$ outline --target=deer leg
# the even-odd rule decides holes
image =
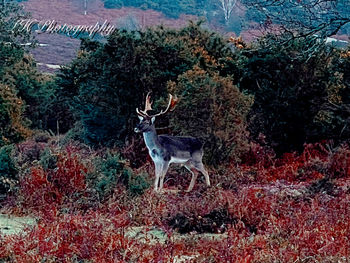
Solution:
[[[160,175],[161,169],[161,165],[157,163],[155,163],[155,178],[154,189],[157,193],[158,189],[158,187]]]
[[[186,164],[184,165],[186,169],[190,171],[192,175],[192,178],[189,186],[187,190],[186,191],[186,192],[190,192],[193,188],[198,174],[197,173],[197,172],[192,170],[191,168],[193,167],[188,165],[190,164]]]
[[[169,167],[169,162],[165,162],[167,163],[163,163],[162,168],[160,174],[160,185],[159,190],[162,190],[165,176]]]
[[[210,182],[209,175],[204,166],[202,162],[198,163],[196,163],[194,167],[204,175],[205,177],[206,182],[207,186],[210,186]]]

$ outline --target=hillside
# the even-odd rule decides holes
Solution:
[[[129,20],[136,21],[137,25],[141,28],[159,25],[178,28],[187,24],[189,19],[195,20],[196,16],[183,15],[176,19],[166,18],[162,13],[151,10],[143,10],[135,8],[108,9],[104,8],[103,3],[99,0],[89,2],[86,15],[84,13],[84,8],[81,1],[63,0],[53,0],[49,1],[33,0],[23,2],[26,11],[30,12],[33,18],[41,21],[54,20],[61,24],[65,23],[75,25],[94,25],[98,22],[102,23],[106,20],[112,24],[117,25],[125,25]],[[32,51],[35,59],[40,63],[59,65],[69,63],[75,56],[81,40],[55,34],[49,34],[44,33],[40,34],[35,34],[37,40],[42,43],[49,45],[44,47],[39,47]]]
[[[279,26],[277,26],[267,19],[268,15],[259,16],[258,12],[243,5],[242,1],[238,1],[230,16],[229,20],[225,22],[222,11],[219,5],[209,1],[203,1],[203,9],[199,8],[201,1],[195,1],[196,5],[192,6],[181,1],[182,5],[172,9],[170,7],[174,4],[167,2],[162,6],[156,1],[147,1],[142,5],[136,1],[115,1],[91,0],[87,1],[75,0],[53,0],[49,1],[33,0],[29,0],[22,3],[27,11],[31,13],[33,18],[41,21],[54,20],[59,24],[80,25],[94,25],[98,22],[101,24],[105,21],[119,28],[134,29],[142,29],[153,26],[162,25],[167,27],[180,28],[187,24],[189,20],[197,20],[203,15],[208,22],[206,26],[215,31],[230,36],[237,34],[241,35],[245,41],[250,42],[263,34],[268,27],[274,31],[279,30]],[[40,64],[61,65],[69,63],[75,56],[80,43],[79,39],[64,36],[55,34],[35,34],[38,42],[49,45],[44,47],[39,47],[32,51],[35,58]],[[346,44],[349,38],[349,26],[346,26],[337,33],[336,40],[340,39]],[[53,70],[46,67],[40,66],[44,71]],[[280,21],[277,19],[274,23],[283,23],[286,21]],[[198,16],[192,15],[188,15],[188,13],[197,14]],[[171,9],[175,12],[173,15]],[[113,7],[112,9],[105,7]],[[302,20],[302,12],[300,16]],[[344,13],[348,12],[343,10]]]

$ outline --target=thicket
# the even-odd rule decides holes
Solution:
[[[325,44],[319,43],[317,39],[304,39],[298,38],[288,40],[289,34],[280,37],[270,36],[263,38],[257,43],[246,49],[242,50],[240,58],[242,62],[242,74],[238,85],[241,89],[246,90],[253,94],[255,98],[250,117],[249,129],[254,138],[258,138],[260,133],[265,135],[266,143],[274,148],[278,154],[302,149],[305,142],[314,142],[331,139],[339,142],[350,139],[349,119],[350,121],[349,100],[349,58],[347,50],[339,50]],[[282,45],[276,44],[284,41],[288,44]]]
[[[31,42],[35,44],[30,32],[13,30],[13,27],[17,20],[30,16],[22,10],[13,0],[6,3],[6,8],[1,8],[0,13],[0,84],[1,109],[3,121],[0,133],[0,146],[5,139],[7,143],[16,142],[29,134],[28,129],[34,129],[55,130],[60,105],[57,101],[55,81],[53,77],[39,72],[33,59],[28,53],[28,50],[23,47],[21,43]]]
[[[156,112],[165,106],[168,91],[180,96],[180,102],[174,112],[157,120],[157,127],[167,127],[158,131],[174,134],[201,136],[205,144],[208,162],[212,164],[229,160],[240,161],[254,147],[250,141],[270,147],[279,155],[292,151],[302,151],[304,143],[332,140],[338,143],[348,140],[350,136],[349,117],[349,50],[339,50],[310,38],[292,38],[288,35],[275,36],[269,35],[242,49],[237,48],[222,37],[202,29],[200,24],[192,24],[182,29],[176,30],[160,28],[143,31],[116,31],[105,44],[84,39],[79,56],[60,73],[57,81],[60,97],[70,109],[72,124],[77,120],[83,126],[78,136],[91,145],[113,145],[124,146],[133,141],[134,135],[132,130],[137,120],[135,112],[136,107],[143,107],[144,98],[148,91],[152,91]]]
[[[253,103],[253,97],[242,93],[237,87],[233,85],[231,77],[224,77],[220,76],[216,73],[210,73],[196,66],[194,68],[179,76],[176,82],[169,82],[168,87],[171,93],[178,94],[180,101],[176,109],[170,119],[170,123],[174,130],[175,134],[186,135],[190,135],[202,139],[205,144],[205,157],[206,163],[216,165],[229,161],[240,162],[243,155],[250,150],[249,137],[247,130],[247,116]]]
[[[97,168],[87,176],[91,187],[96,190],[100,200],[104,200],[112,195],[115,189],[119,185],[123,185],[129,190],[130,194],[136,194],[134,195],[142,194],[150,185],[150,181],[147,174],[143,173],[136,173],[128,166],[128,162],[121,157],[120,154],[116,153],[107,152],[106,154],[97,158],[94,162],[94,166]]]
[[[13,146],[4,146],[0,148],[0,201],[3,201],[9,192],[14,190],[18,183],[18,171],[15,163],[12,157]]]
[[[124,30],[115,32],[108,40],[106,44],[98,43],[86,40],[82,44],[82,49],[77,58],[65,69],[59,75],[58,84],[61,95],[73,109],[75,117],[82,122],[83,129],[82,136],[85,142],[95,145],[123,145],[126,137],[133,136],[133,129],[137,120],[135,112],[136,107],[143,107],[144,99],[147,92],[152,91],[152,95],[155,100],[155,110],[159,110],[168,93],[167,86],[168,81],[176,81],[177,77],[197,64],[204,69],[215,68],[220,69],[219,65],[205,59],[209,55],[217,61],[223,60],[231,53],[224,40],[218,35],[204,30],[198,24],[193,24],[180,30],[176,30],[161,28],[129,32]]]

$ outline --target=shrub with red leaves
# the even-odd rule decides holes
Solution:
[[[75,201],[80,197],[86,195],[86,187],[85,176],[87,169],[81,162],[77,156],[68,151],[66,154],[60,153],[58,156],[57,168],[53,170],[45,171],[40,167],[35,167],[31,169],[29,173],[23,176],[20,181],[20,189],[18,197],[20,204],[25,208],[31,208],[37,210],[43,210],[45,206],[53,204],[57,205],[61,205],[65,202],[72,203],[70,202]]]
[[[94,262],[115,262],[115,260],[122,262],[129,260],[134,256],[130,249],[134,242],[126,237],[123,230],[128,223],[128,219],[126,215],[122,213],[117,217],[111,219],[97,212],[90,212],[84,215],[80,214],[73,215],[67,214],[60,215],[53,221],[48,221],[40,223],[23,235],[9,236],[2,238],[2,249],[0,252],[0,258],[9,258],[16,262],[21,262],[25,263],[32,262],[71,262],[75,259],[76,261],[87,260]]]
[[[62,192],[67,195],[70,195],[76,192],[80,192],[86,190],[85,175],[87,172],[87,168],[82,164],[77,155],[73,155],[73,154],[69,152],[65,155],[61,154],[58,157],[57,168],[50,175],[50,181]]]
[[[63,199],[63,195],[62,194],[57,187],[56,187],[48,180],[47,175],[42,168],[38,167],[39,168],[32,168],[29,174],[20,180],[20,186],[19,201],[21,205],[27,208],[30,207],[35,208],[39,208],[48,204],[56,203],[57,204],[61,204]]]
[[[349,177],[350,175],[350,149],[349,145],[345,144],[338,147],[338,148],[331,157],[330,166],[330,172],[331,176],[336,178],[345,177]]]

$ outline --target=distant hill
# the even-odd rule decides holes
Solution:
[[[105,21],[119,28],[123,28],[133,30],[143,29],[147,27],[159,25],[178,28],[187,24],[189,20],[196,20],[204,18],[207,21],[206,26],[216,31],[229,35],[241,35],[245,41],[250,41],[262,34],[260,28],[263,24],[256,15],[254,10],[249,10],[238,1],[235,2],[235,7],[229,17],[225,17],[219,0],[146,0],[142,1],[138,0],[52,0],[48,1],[36,0],[17,0],[31,13],[33,18],[41,21],[54,20],[59,24],[80,25],[94,25],[98,22],[102,24]],[[36,48],[32,53],[37,61],[44,64],[61,65],[68,63],[74,58],[79,47],[80,40],[62,35],[42,33],[35,36],[40,43],[48,44],[48,46]],[[350,25],[339,33],[344,35],[336,38],[347,41],[350,30]],[[52,67],[48,68],[41,66],[45,70],[52,71]]]
[[[216,6],[212,3],[215,1],[201,0],[147,0],[143,1],[137,0],[102,0],[106,8],[138,7],[145,10],[147,9],[151,9],[162,12],[168,17],[174,18],[178,18],[182,14],[188,14],[201,16],[207,14],[209,6],[211,7]]]
[[[175,28],[183,26],[187,24],[189,20],[194,20],[199,19],[194,15],[180,15],[177,19],[166,17],[163,13],[153,10],[145,10],[129,7],[125,7],[118,9],[109,9],[105,8],[103,3],[99,0],[93,0],[89,1],[85,10],[84,1],[73,0],[52,0],[48,1],[36,0],[28,0],[21,3],[25,6],[25,10],[31,13],[33,18],[40,21],[55,20],[58,24],[83,25],[94,25],[98,22],[101,24],[106,20],[117,27],[122,27],[132,29],[140,29],[151,26],[162,25]],[[70,62],[75,56],[80,44],[79,39],[68,37],[64,35],[54,34],[42,33],[35,35],[39,43],[48,44],[48,46],[42,47],[37,47],[32,53],[37,61],[44,64],[62,65]],[[41,66],[45,70],[52,71],[52,69]]]

